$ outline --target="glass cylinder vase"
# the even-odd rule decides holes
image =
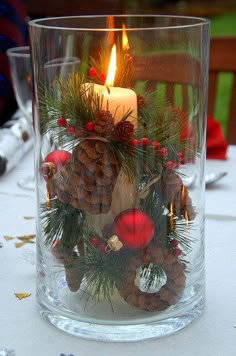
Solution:
[[[124,15],[120,16],[88,16],[40,19],[29,22],[34,80],[35,102],[34,118],[36,139],[35,158],[38,215],[37,220],[37,290],[39,309],[43,317],[56,327],[70,334],[93,339],[117,341],[131,341],[168,335],[186,326],[202,313],[204,306],[204,191],[205,137],[208,79],[209,20],[189,17]]]

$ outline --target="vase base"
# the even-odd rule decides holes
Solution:
[[[111,323],[104,324],[104,323],[89,322],[79,321],[59,314],[50,309],[45,305],[41,303],[39,305],[39,311],[44,320],[48,322],[58,329],[68,334],[82,338],[100,341],[115,342],[133,342],[142,340],[162,337],[170,335],[186,327],[200,316],[203,313],[205,302],[203,298],[197,302],[188,305],[189,308],[185,308],[185,312],[179,316],[164,318],[156,321],[131,324],[119,324],[119,325]]]

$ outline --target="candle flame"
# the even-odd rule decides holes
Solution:
[[[113,45],[110,58],[110,62],[109,63],[107,75],[105,83],[106,86],[113,86],[115,77],[116,69],[116,45]]]
[[[122,29],[122,48],[125,50],[129,50],[130,46],[129,45],[128,37],[126,32],[126,28],[124,24],[122,26],[123,31]]]

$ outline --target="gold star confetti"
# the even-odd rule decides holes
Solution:
[[[31,296],[31,293],[14,293],[16,298],[20,299],[21,300],[27,298]]]
[[[15,239],[17,239],[21,241],[22,242],[15,242],[15,247],[18,248],[22,247],[24,244],[29,243],[35,243],[35,241],[33,240],[36,236],[36,234],[32,234],[28,235],[25,235],[14,237],[6,235],[4,237],[5,240],[8,241]]]
[[[33,243],[34,241],[31,240],[37,236],[34,234],[31,235],[27,235],[19,236],[17,238],[22,241],[27,242]]]
[[[26,242],[16,242],[15,245],[16,248],[19,248],[26,244]]]
[[[6,235],[2,237],[7,241],[15,239],[14,238],[14,237]]]

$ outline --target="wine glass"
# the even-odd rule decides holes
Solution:
[[[30,46],[20,47],[10,48],[7,52],[9,60],[12,79],[16,99],[20,110],[31,125],[33,121],[32,116],[32,70],[30,50]],[[45,82],[49,84],[61,75],[66,78],[70,73],[78,70],[80,63],[80,59],[73,56],[66,55],[65,57],[55,58],[45,63]],[[18,184],[22,189],[34,190],[35,186],[34,176],[32,174],[20,180]],[[52,149],[47,143],[52,141],[46,139],[42,145],[44,146],[45,154]],[[58,145],[54,141],[52,145],[54,148]]]
[[[7,50],[7,54],[9,61],[12,80],[15,95],[18,106],[22,114],[31,126],[33,121],[32,118],[32,71],[30,51],[30,46],[24,46],[22,47],[14,47]],[[24,189],[30,190],[34,190],[35,186],[34,177],[33,173],[28,175],[22,179],[17,182],[18,186]],[[32,136],[33,134],[33,126],[32,128]]]

